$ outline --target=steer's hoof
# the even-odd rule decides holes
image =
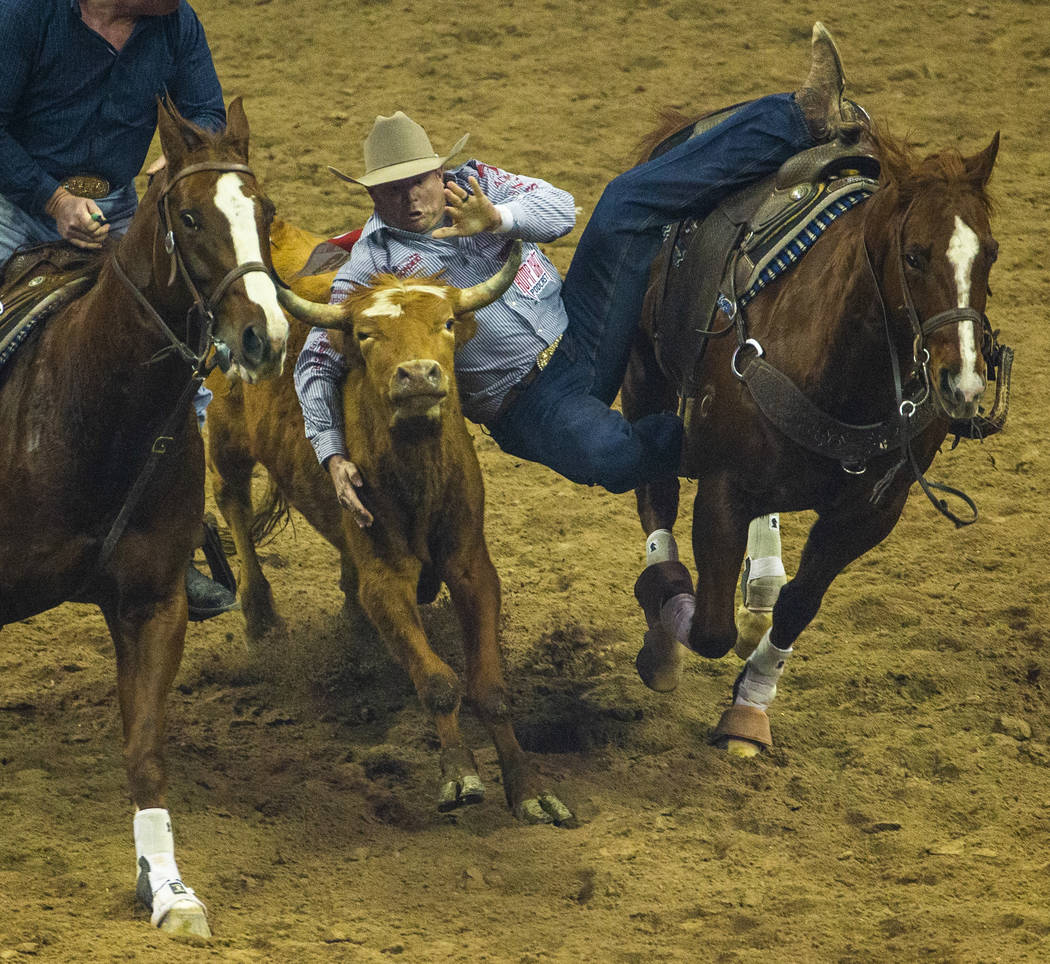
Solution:
[[[440,812],[447,812],[462,806],[480,803],[484,798],[485,792],[483,784],[477,775],[469,774],[455,780],[449,780],[442,785],[439,795],[438,808]]]
[[[210,939],[212,935],[204,909],[196,904],[187,904],[182,906],[176,905],[169,910],[159,926],[160,930],[172,936],[201,938]]]
[[[735,622],[737,633],[737,639],[733,650],[738,657],[745,660],[750,656],[772,624],[771,612],[754,612],[740,605],[737,610]]]
[[[731,755],[739,757],[752,757],[773,746],[768,715],[756,707],[734,704],[724,712],[711,737],[711,743],[725,750]]]
[[[659,624],[645,633],[642,647],[637,654],[635,665],[640,678],[647,687],[658,692],[670,692],[677,688],[681,680],[683,669],[683,656],[687,649]]]
[[[533,824],[553,824],[557,826],[575,826],[575,817],[571,810],[567,807],[552,793],[546,792],[534,797],[521,801],[515,809],[515,816],[524,823]]]

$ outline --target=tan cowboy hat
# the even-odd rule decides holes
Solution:
[[[462,151],[470,135],[466,133],[446,155],[440,157],[434,150],[424,128],[400,111],[391,116],[377,116],[372,129],[364,143],[365,174],[356,179],[330,166],[328,170],[340,179],[367,187],[389,183],[432,171],[443,166],[448,159]]]

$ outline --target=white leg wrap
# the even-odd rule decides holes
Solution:
[[[769,515],[759,517],[751,521],[748,531],[747,554],[752,560],[767,557],[775,557],[779,559],[782,553],[779,514],[774,513]]]
[[[173,836],[168,810],[160,808],[150,808],[136,811],[133,824],[136,849],[136,860],[139,877],[138,891],[140,897],[152,907],[151,923],[158,928],[168,913],[176,906],[195,906],[204,909],[204,905],[195,895],[193,889],[183,884],[175,861]]]
[[[744,674],[737,688],[735,704],[755,707],[765,712],[776,696],[778,680],[782,674],[786,660],[793,650],[781,650],[770,644],[770,631],[767,631],[745,664]]]
[[[661,608],[660,615],[660,624],[675,640],[682,642],[688,640],[695,611],[695,596],[690,593],[679,593],[666,601]]]
[[[678,561],[679,557],[677,544],[672,532],[667,529],[658,529],[649,535],[646,541],[646,566],[666,561]]]

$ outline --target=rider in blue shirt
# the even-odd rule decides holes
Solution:
[[[84,249],[99,249],[107,236],[123,234],[138,204],[134,181],[144,162],[156,129],[158,98],[168,95],[183,116],[202,127],[221,131],[226,121],[222,92],[201,23],[186,0],[0,0],[0,35],[3,39],[3,55],[0,59],[0,269],[18,247],[63,239]],[[235,595],[190,565],[186,576],[191,618],[202,619],[230,610],[236,603]],[[211,394],[205,391],[196,402],[200,415]],[[162,167],[162,158],[149,171]]]

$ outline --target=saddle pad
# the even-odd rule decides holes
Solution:
[[[738,297],[737,302],[740,307],[746,306],[760,291],[796,264],[832,222],[852,208],[867,199],[874,192],[870,189],[864,188],[840,197],[818,213],[780,250],[770,258],[746,291]]]

